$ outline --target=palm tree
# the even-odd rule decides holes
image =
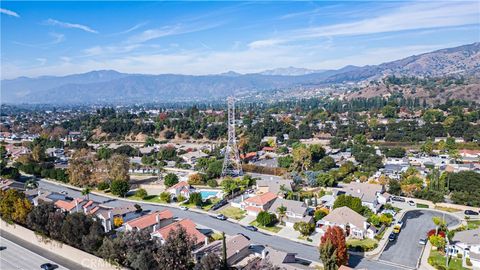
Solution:
[[[85,196],[86,199],[89,200],[89,195],[91,191],[92,190],[88,187],[86,187],[82,189],[81,193],[84,197]]]
[[[280,205],[276,210],[279,216],[279,220],[281,224],[283,220],[283,218],[284,218],[286,214],[287,209],[282,203],[281,207]]]
[[[38,188],[38,183],[37,181],[33,179],[30,179],[26,181],[24,185],[25,189],[33,189]]]

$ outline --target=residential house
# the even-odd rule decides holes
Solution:
[[[293,182],[292,180],[283,179],[282,177],[277,176],[265,175],[261,175],[259,180],[256,180],[256,192],[259,194],[270,192],[277,194],[281,193],[282,189],[286,191],[291,191]]]
[[[105,232],[109,232],[115,228],[115,219],[120,219],[122,224],[129,221],[134,219],[140,216],[141,214],[133,204],[124,204],[120,206],[116,207],[112,207],[103,205],[93,205],[95,204],[89,205],[87,204],[83,207],[86,214],[90,214],[92,215],[101,222],[104,228]]]
[[[312,217],[306,214],[308,208],[305,202],[299,201],[288,200],[281,198],[277,198],[274,202],[270,208],[269,212],[274,213],[279,219],[280,217],[277,209],[282,206],[286,208],[285,216],[283,217],[282,221],[285,222],[285,226],[293,228],[294,224],[301,221],[308,222],[312,222]]]
[[[317,222],[317,232],[324,233],[328,227],[333,226],[338,226],[342,228],[346,233],[350,237],[363,239],[363,238],[367,237],[367,230],[369,225],[366,218],[354,211],[348,207],[344,206],[345,207],[340,207],[333,210],[326,216],[322,219]]]
[[[155,231],[164,226],[170,225],[173,221],[173,213],[167,209],[163,211],[156,211],[129,221],[124,224],[126,231],[131,231],[135,229],[140,230],[146,229],[150,231]]]
[[[270,247],[265,247],[262,251],[260,260],[266,260],[272,264],[272,265],[277,266],[281,269],[290,270],[302,270],[312,269],[307,265],[306,265],[304,260],[296,258],[296,253],[279,251],[274,249]]]
[[[343,194],[355,197],[360,198],[362,202],[362,205],[367,207],[371,209],[375,214],[379,211],[383,204],[385,204],[389,197],[385,197],[382,195],[385,191],[384,185],[355,182],[351,182],[351,183],[344,185],[340,188],[336,190],[335,197]]]
[[[208,155],[201,151],[191,151],[193,152],[188,152],[180,156],[186,163],[193,165],[195,165],[198,159],[208,157]]]
[[[167,189],[166,192],[170,193],[171,195],[171,197],[175,197],[177,198],[181,195],[186,198],[189,198],[190,194],[193,192],[193,188],[185,181],[181,181]]]
[[[76,198],[71,201],[64,200],[60,199],[54,202],[54,206],[63,212],[72,213],[78,212],[82,212],[82,206],[88,202],[82,198]]]
[[[158,238],[163,244],[171,232],[175,230],[180,226],[185,230],[187,234],[195,239],[196,246],[199,246],[203,244],[208,245],[208,238],[199,231],[197,230],[195,225],[192,220],[188,219],[184,219],[179,221],[178,221],[165,226],[153,231],[152,236]]]
[[[263,211],[267,211],[273,203],[277,196],[276,194],[271,192],[267,192],[260,195],[253,196],[246,199],[241,202],[240,203],[240,207],[245,210],[246,210],[248,215],[255,216],[257,216],[259,212]]]
[[[226,242],[227,257],[227,261],[228,265],[233,265],[244,258],[249,255],[250,240],[244,236],[240,234],[231,237],[227,237]],[[209,244],[194,251],[193,253],[196,260],[198,262],[205,256],[208,254],[213,253],[222,258],[223,246],[222,240],[218,240]]]
[[[455,255],[459,253],[465,258],[470,258],[471,264],[472,262],[473,269],[480,269],[480,228],[476,229],[456,232],[452,239],[451,254]]]

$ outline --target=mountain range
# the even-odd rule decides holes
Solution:
[[[459,75],[478,78],[480,74],[480,42],[457,47],[439,50],[377,65],[359,66],[349,66],[336,70],[315,70],[291,67],[268,70],[258,73],[242,74],[231,71],[226,73],[200,76],[190,75],[166,74],[155,75],[122,73],[112,70],[103,70],[64,76],[45,76],[34,78],[22,77],[1,81],[1,103],[35,103],[58,104],[103,103],[165,102],[180,101],[200,101],[218,99],[231,95],[242,95],[275,90],[296,91],[321,87],[330,84],[376,80],[388,75],[426,77],[438,77],[454,75]]]

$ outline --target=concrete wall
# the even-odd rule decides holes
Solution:
[[[12,234],[39,247],[47,250],[58,255],[82,265],[87,268],[93,269],[104,270],[109,270],[120,269],[115,267],[106,261],[100,258],[83,251],[62,243],[58,242],[54,240],[48,239],[48,241],[43,241],[42,237],[35,234],[34,231],[30,230],[18,225],[14,225],[8,224],[2,220],[0,222],[0,229],[7,232]]]

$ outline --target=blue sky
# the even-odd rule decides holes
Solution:
[[[104,69],[114,69],[122,72],[155,74],[168,73],[191,74],[209,74],[226,72],[231,70],[243,73],[256,72],[267,69],[291,66],[315,69],[329,69],[352,65],[376,64],[442,48],[456,46],[480,41],[480,3],[476,1],[376,1],[328,2],[324,1],[296,2],[128,2],[120,1],[88,2],[34,2],[2,1],[0,5],[1,33],[1,79],[23,76],[62,75]]]

